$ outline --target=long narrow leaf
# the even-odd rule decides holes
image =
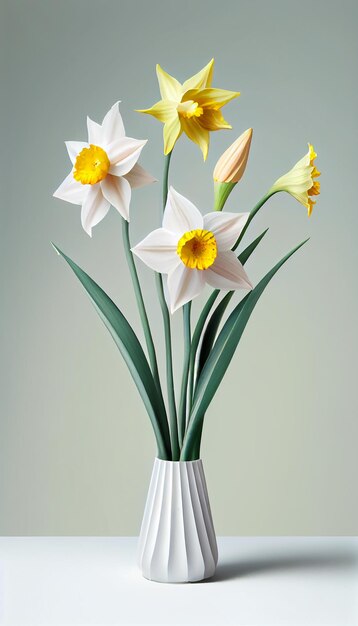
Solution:
[[[267,233],[269,229],[267,228],[244,249],[238,256],[239,261],[244,265],[250,257],[257,247],[263,238]]]
[[[219,326],[229,303],[234,295],[234,291],[229,291],[218,304],[209,319],[204,333],[199,353],[197,371],[197,378],[199,378],[202,370],[209,356],[216,337]]]
[[[80,267],[53,244],[55,249],[67,262],[85,289],[100,317],[109,331],[121,353],[141,396],[151,421],[157,441],[159,456],[164,459],[170,459],[170,438],[164,403],[158,392],[147,360],[143,350],[132,328],[120,310],[104,291]]]
[[[197,385],[188,427],[183,447],[181,460],[191,460],[194,450],[198,450],[198,438],[201,434],[202,424],[206,410],[211,402],[230,363],[249,319],[261,295],[272,278],[281,267],[299,248],[305,244],[307,240],[297,246],[272,268],[251,292],[237,306],[229,317],[220,333],[211,353],[205,364]]]
[[[218,330],[220,324],[228,305],[232,298],[235,292],[230,290],[224,297],[215,308],[207,324],[203,337],[199,354],[197,376],[199,377],[201,372],[210,353],[216,337]],[[262,233],[248,246],[245,249],[238,257],[240,262],[244,265],[268,231],[267,229]]]

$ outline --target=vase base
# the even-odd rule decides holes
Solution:
[[[138,563],[144,578],[152,581],[164,583],[178,583],[199,582],[212,577],[215,573],[218,555],[217,546],[204,473],[201,460],[182,462],[173,462],[156,459],[154,466],[139,540]]]
[[[213,572],[208,574],[203,577],[200,577],[188,579],[189,578],[177,580],[177,579],[170,580],[157,577],[155,578],[151,578],[147,576],[142,572],[142,577],[146,580],[157,583],[166,584],[184,584],[193,583],[193,584],[210,580],[214,577],[216,571],[216,567]]]

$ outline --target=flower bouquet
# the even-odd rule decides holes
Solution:
[[[300,243],[273,267],[254,287],[243,267],[259,245],[267,230],[242,249],[242,240],[254,216],[273,194],[286,191],[306,207],[310,216],[314,202],[312,196],[319,194],[318,172],[313,163],[316,155],[310,143],[307,154],[287,173],[279,178],[250,212],[236,213],[223,211],[227,198],[243,175],[247,164],[252,137],[252,129],[245,131],[221,156],[214,170],[214,210],[203,215],[193,203],[168,184],[170,160],[175,144],[183,133],[200,147],[205,161],[208,152],[210,132],[231,128],[222,115],[221,108],[240,93],[211,87],[214,60],[182,84],[157,65],[157,71],[161,100],[141,113],[152,115],[164,124],[163,216],[161,225],[133,247],[129,230],[131,190],[152,183],[155,179],[137,163],[146,141],[127,137],[117,103],[113,105],[100,125],[87,117],[88,142],[70,141],[65,143],[73,168],[53,196],[81,206],[82,225],[88,236],[113,205],[121,216],[124,248],[145,339],[144,347],[122,311],[97,283],[55,245],[56,250],[67,262],[83,286],[121,353],[140,394],[152,425],[158,450],[154,465],[140,536],[139,561],[144,576],[157,581],[180,582],[200,580],[213,575],[217,561],[217,547],[200,452],[203,424],[206,413],[233,356],[256,303],[270,281],[279,269],[305,242]],[[166,351],[166,382],[165,389],[159,373],[155,345],[138,274],[135,256],[153,270],[162,317]],[[181,369],[180,394],[175,394],[171,332],[171,318],[180,308],[182,312],[184,353]],[[191,319],[191,301],[204,291],[206,285],[213,288],[197,319]],[[229,302],[242,290],[244,295],[227,314]]]

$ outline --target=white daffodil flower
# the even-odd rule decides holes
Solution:
[[[87,117],[88,142],[70,141],[65,142],[73,167],[70,173],[55,192],[54,197],[82,206],[81,217],[82,225],[87,234],[92,236],[92,228],[104,218],[111,205],[116,208],[123,218],[129,222],[129,208],[131,196],[131,188],[140,187],[155,181],[137,162],[143,147],[147,141],[126,137],[122,119],[116,102],[105,116],[101,125]]]
[[[191,202],[171,187],[169,191],[163,219],[163,227],[152,231],[145,239],[135,246],[132,250],[143,262],[155,271],[168,275],[167,282],[171,314],[200,294],[204,288],[206,283],[215,288],[226,290],[252,289],[251,283],[241,263],[231,249],[234,245],[247,221],[249,213],[236,214],[224,212],[212,212],[203,216]]]

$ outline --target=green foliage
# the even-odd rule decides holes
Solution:
[[[181,454],[181,460],[191,460],[199,455],[200,440],[204,415],[218,388],[231,361],[249,319],[261,295],[272,278],[281,267],[307,240],[297,246],[272,268],[258,284],[235,308],[227,320],[217,339],[200,375],[195,391],[190,419]]]
[[[140,344],[132,328],[120,310],[96,282],[58,248],[54,245],[55,250],[64,258],[82,284],[100,317],[113,338],[123,357],[140,394],[151,421],[158,446],[158,456],[163,459],[171,459],[170,444],[170,439],[165,407],[161,396],[156,385],[146,357]]]
[[[217,306],[213,312],[209,320],[204,333],[203,336],[198,362],[198,367],[197,376],[199,376],[209,355],[215,340],[220,323],[231,299],[235,292],[230,290],[224,297]],[[239,256],[239,261],[244,265],[268,231],[267,229],[262,233],[250,244],[245,249]]]

